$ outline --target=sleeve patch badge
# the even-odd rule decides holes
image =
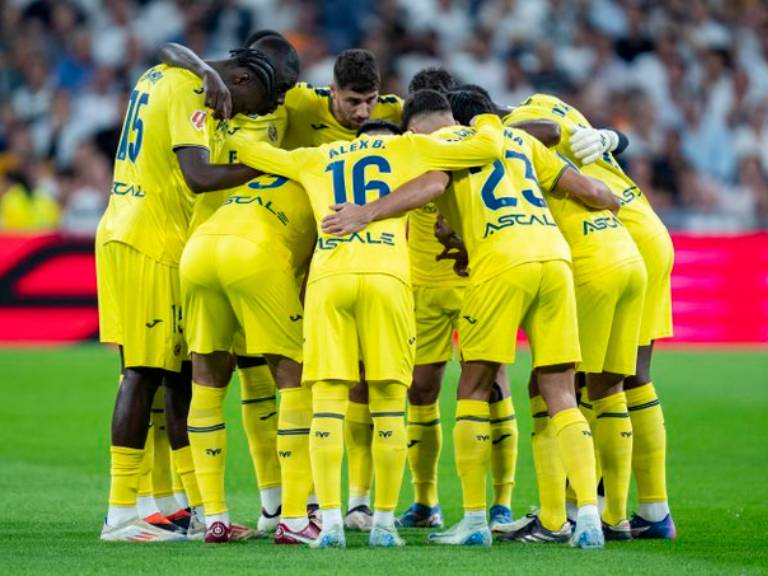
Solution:
[[[200,130],[204,129],[207,112],[203,110],[197,110],[191,115],[190,119],[191,123],[195,129]]]

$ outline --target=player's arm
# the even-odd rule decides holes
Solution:
[[[532,119],[518,122],[511,124],[511,127],[519,129],[528,133],[548,147],[555,147],[560,143],[561,137],[561,128],[559,124],[548,120],[538,120]]]
[[[340,236],[348,235],[363,229],[373,221],[391,218],[427,204],[442,194],[448,185],[450,178],[445,172],[429,172],[407,182],[391,193],[363,206],[349,203],[333,205],[331,209],[335,211],[322,220],[322,228],[325,233]]]
[[[174,149],[185,181],[190,189],[195,193],[202,193],[226,189],[241,185],[258,176],[259,172],[243,164],[211,164],[210,159],[210,153],[207,148],[196,146],[182,146]]]
[[[603,182],[583,175],[567,163],[559,156],[538,141],[526,135],[531,151],[531,156],[542,191],[559,196],[571,197],[577,199],[589,208],[598,209],[607,209],[617,212],[620,205],[618,199]]]
[[[265,142],[251,142],[243,141],[240,145],[236,144],[238,151],[238,159],[244,164],[262,172],[283,176],[300,182],[302,169],[312,153],[317,151],[317,149],[302,148],[290,151],[275,147]],[[232,138],[236,141],[240,137],[236,135]]]
[[[585,176],[571,168],[566,168],[557,182],[552,192],[557,195],[575,198],[588,207],[596,210],[607,209],[615,213],[619,211],[620,205],[619,200],[602,181]]]
[[[482,114],[473,119],[474,132],[460,138],[444,138],[418,134],[406,134],[402,138],[410,138],[413,145],[413,161],[420,161],[427,170],[455,170],[484,165],[502,157],[504,141],[503,134],[503,125],[500,118],[494,114]]]
[[[193,51],[185,46],[175,43],[166,43],[159,49],[159,59],[168,66],[186,69],[202,79],[205,96],[205,105],[214,110],[214,116],[219,119],[227,119],[231,117],[232,105],[230,92],[218,73]]]

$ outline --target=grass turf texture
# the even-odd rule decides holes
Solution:
[[[768,356],[764,352],[658,351],[654,373],[663,403],[669,435],[669,481],[672,506],[680,536],[676,542],[641,541],[609,544],[603,552],[588,552],[555,545],[502,544],[488,549],[447,548],[426,545],[426,531],[403,530],[408,546],[397,550],[369,550],[364,535],[348,533],[348,550],[315,551],[299,547],[275,547],[265,540],[214,547],[192,542],[166,545],[109,544],[98,541],[108,491],[109,427],[116,386],[117,360],[115,353],[93,345],[61,349],[0,350],[0,427],[0,505],[2,524],[0,563],[6,574],[39,573],[128,573],[161,572],[232,573],[236,571],[306,574],[315,573],[358,574],[385,569],[389,575],[421,573],[534,573],[544,569],[552,573],[691,573],[767,573],[768,493],[768,428],[766,424]],[[234,519],[254,523],[259,500],[240,422],[237,386],[232,386],[227,401],[229,452],[227,479],[229,501]],[[525,390],[529,358],[525,353],[509,371],[520,428],[518,482],[513,499],[516,517],[526,513],[537,500],[529,440],[531,425]],[[445,444],[440,467],[440,496],[449,524],[460,519],[460,489],[454,470],[451,436],[457,365],[449,368],[442,400]],[[406,477],[399,511],[410,503],[411,489]]]

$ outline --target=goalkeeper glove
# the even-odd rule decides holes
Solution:
[[[611,152],[616,149],[619,143],[619,138],[617,133],[612,130],[606,129],[585,128],[580,126],[572,128],[569,144],[572,153],[583,165],[595,162],[606,152]]]

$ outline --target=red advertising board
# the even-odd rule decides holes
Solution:
[[[95,271],[92,239],[64,237],[58,234],[39,235],[0,235],[0,345],[21,344],[66,343],[98,338]],[[672,282],[675,334],[672,343],[768,344],[768,232],[742,235],[718,236],[672,235],[677,253]]]

